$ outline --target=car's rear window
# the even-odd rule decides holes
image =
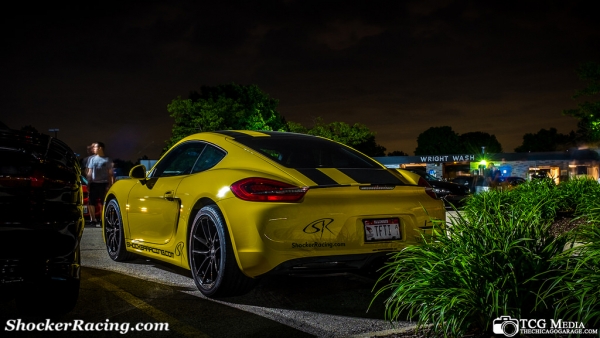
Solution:
[[[241,137],[234,140],[254,150],[259,152],[282,165],[287,167],[296,169],[307,168],[336,168],[340,169],[361,168],[382,168],[378,163],[356,151],[337,143],[321,138],[299,135],[286,135],[273,135],[269,137]]]

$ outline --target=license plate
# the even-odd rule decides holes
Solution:
[[[396,240],[402,239],[400,228],[400,220],[397,218],[388,218],[386,219],[367,219],[363,220],[364,225],[365,241],[370,242]]]
[[[89,206],[85,205],[83,207],[83,213],[86,214],[88,213],[88,207]]]

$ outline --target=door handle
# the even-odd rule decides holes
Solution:
[[[167,191],[166,193],[165,191],[164,198],[170,201],[173,201],[175,199],[174,196],[174,192],[172,191]]]

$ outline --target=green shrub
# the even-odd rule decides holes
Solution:
[[[565,210],[572,210],[575,215],[587,215],[592,212],[600,206],[600,184],[595,180],[588,178],[577,178],[561,183],[558,187],[559,194]]]
[[[540,217],[546,220],[553,220],[561,206],[560,199],[556,185],[553,179],[549,178],[531,180],[518,186],[509,192],[512,205],[518,205],[525,207],[536,205],[541,205],[539,212]]]
[[[472,196],[457,219],[450,219],[451,226],[435,223],[435,236],[423,239],[423,245],[410,247],[394,254],[384,268],[375,288],[380,287],[374,298],[385,296],[386,318],[393,321],[403,318],[416,319],[419,328],[431,323],[430,334],[459,337],[471,330],[488,331],[494,318],[507,314],[515,318],[560,318],[564,320],[583,322],[589,327],[600,324],[600,228],[600,184],[591,179],[574,179],[562,182],[557,186],[551,178],[527,182],[510,190],[494,190]],[[550,229],[559,212],[578,216],[577,224],[585,224],[554,238]],[[580,244],[563,252],[566,243]]]
[[[600,184],[596,181],[590,178],[584,178],[577,178],[568,180],[560,183],[557,187],[557,200],[559,205],[559,209],[564,212],[571,212],[575,214],[583,214],[584,210],[588,209],[590,203],[597,202],[600,198]]]
[[[490,330],[493,319],[506,314],[518,318],[535,318],[550,310],[539,304],[536,309],[536,294],[544,280],[535,277],[550,269],[550,259],[563,249],[564,244],[554,240],[549,232],[550,222],[541,216],[545,211],[547,201],[532,205],[512,204],[510,192],[490,191],[468,203],[460,217],[451,220],[451,226],[445,228],[443,224],[436,223],[437,236],[425,239],[423,245],[408,247],[393,255],[385,267],[376,287],[385,283],[376,293],[375,297],[386,295],[386,318],[394,321],[406,316],[412,320],[416,318],[418,327],[431,323],[432,334],[458,337],[473,329]]]
[[[537,278],[546,278],[547,280],[541,287],[539,292],[540,296],[538,303],[542,309],[553,303],[555,307],[555,317],[570,321],[582,322],[588,327],[597,327],[600,322],[600,218],[592,217],[590,222],[564,235],[570,242],[578,244],[559,254],[551,260],[553,270],[547,273],[543,273]],[[596,215],[600,214],[600,209],[595,210]]]
[[[548,178],[529,181],[516,187],[511,190],[492,190],[474,195],[466,201],[466,206],[462,211],[470,214],[470,218],[474,218],[478,214],[482,213],[491,215],[493,218],[497,215],[504,214],[515,206],[519,205],[523,207],[538,206],[535,210],[531,210],[536,212],[538,217],[543,220],[550,221],[554,219],[561,206],[560,199],[557,188],[553,180]]]

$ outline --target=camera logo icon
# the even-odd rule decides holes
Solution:
[[[493,332],[496,334],[503,334],[508,337],[512,337],[519,333],[519,321],[508,316],[502,316],[493,320]]]

